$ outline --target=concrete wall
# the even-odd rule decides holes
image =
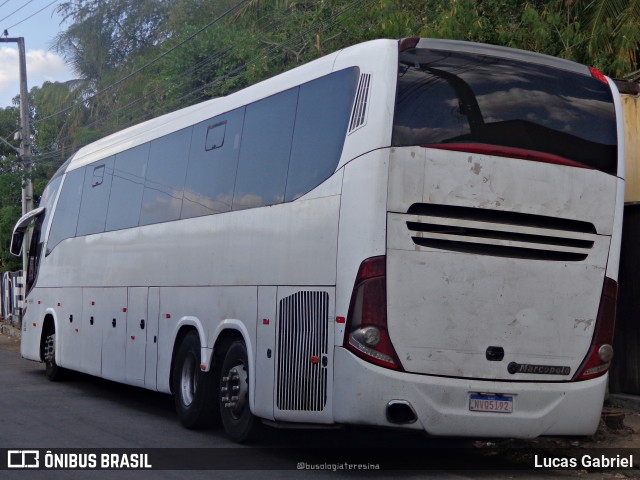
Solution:
[[[638,94],[638,84],[626,82],[618,85],[621,93],[625,123],[625,153],[626,171],[625,204],[621,253],[616,327],[614,342],[614,357],[611,371],[609,388],[611,393],[624,393],[640,395],[640,224],[640,94]]]
[[[626,167],[626,178],[625,203],[640,202],[640,95],[636,94],[621,94],[625,121],[625,143],[626,151],[625,155]]]

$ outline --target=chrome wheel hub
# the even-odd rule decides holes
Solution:
[[[238,419],[243,413],[246,403],[248,388],[248,375],[245,366],[241,364],[231,368],[226,376],[222,377],[221,388],[221,395],[220,399],[223,406],[229,410],[234,419]]]
[[[55,334],[50,334],[52,335],[47,336],[44,347],[44,360],[48,363],[52,363],[55,358]]]
[[[184,361],[181,371],[180,384],[180,393],[182,401],[185,406],[190,406],[194,399],[197,386],[197,372],[194,358],[190,357]]]

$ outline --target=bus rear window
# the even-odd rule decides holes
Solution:
[[[400,61],[392,146],[414,146],[419,145],[474,152],[505,152],[504,156],[545,161],[552,159],[552,163],[587,167],[615,175],[617,170],[617,143],[616,118],[611,91],[607,85],[592,77],[543,65],[484,55],[423,49],[410,49],[400,54]]]

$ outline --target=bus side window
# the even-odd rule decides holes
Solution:
[[[286,189],[285,201],[293,201],[313,189],[333,174],[341,156],[354,97],[359,77],[359,68],[353,67],[336,72],[303,85],[300,88]]]
[[[285,186],[291,149],[293,129],[299,88],[296,87],[256,102],[246,107],[246,111],[235,190],[233,200],[233,210],[237,210],[281,203],[284,201]]]
[[[85,173],[85,167],[71,171],[66,174],[60,195],[55,210],[47,244],[47,254],[52,251],[55,246],[65,239],[74,237],[76,233]]]
[[[147,143],[116,154],[115,163],[106,221],[105,231],[110,231],[138,226],[148,157],[151,144]]]
[[[77,229],[77,236],[86,235],[104,232],[112,180],[114,164],[114,157],[112,156],[104,160],[91,164],[86,167],[85,177]]]
[[[240,139],[242,135],[245,111],[243,107],[200,123],[194,126],[185,184],[181,218],[188,218],[230,211],[233,198],[233,193],[240,149]]]
[[[189,127],[170,134],[152,141],[150,146],[150,150],[145,180],[139,224],[144,225],[175,220],[179,219],[182,206],[184,186],[188,159],[192,136],[193,128]]]

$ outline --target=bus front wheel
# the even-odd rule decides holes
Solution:
[[[62,380],[65,372],[63,368],[58,366],[55,359],[56,345],[56,338],[55,331],[52,327],[47,333],[44,342],[43,357],[45,365],[45,376],[51,381],[57,381]]]
[[[211,372],[202,372],[200,366],[200,342],[199,335],[194,331],[190,331],[183,338],[177,350],[172,376],[174,397],[177,414],[182,424],[186,427],[192,429],[210,427],[219,422],[218,411],[215,407],[215,374]]]
[[[251,413],[249,402],[249,372],[247,352],[244,342],[236,341],[231,344],[224,357],[220,371],[220,390],[219,394],[220,410],[222,423],[227,434],[234,441],[240,443],[254,441],[258,439],[262,426],[259,419]]]

